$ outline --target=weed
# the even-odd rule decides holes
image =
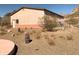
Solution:
[[[55,43],[52,39],[48,39],[48,43],[50,46],[55,45]]]
[[[73,40],[73,38],[70,34],[70,36],[67,36],[67,40]]]

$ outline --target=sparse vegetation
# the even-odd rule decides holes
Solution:
[[[36,37],[36,39],[40,39],[41,37],[41,35],[39,33]]]
[[[0,36],[1,35],[7,34],[4,32],[0,32]]]
[[[28,30],[29,34],[37,39],[40,39],[42,37],[41,34],[42,31],[40,30],[37,31],[36,29],[30,29],[32,30]]]
[[[36,39],[40,39],[41,37],[41,31],[40,31],[36,32],[35,36],[36,34]]]
[[[10,16],[6,14],[7,15],[5,15],[2,17],[0,17],[0,26],[5,27],[8,29],[12,27],[10,24]]]
[[[5,29],[1,27],[0,30],[0,35],[2,35],[6,34],[6,33]]]
[[[67,24],[75,25],[79,23],[79,20],[77,19],[71,18],[65,22],[69,23]]]
[[[44,29],[42,29],[42,32],[46,32],[46,30]]]
[[[36,33],[36,31],[34,30],[32,30],[32,33]]]
[[[44,35],[45,39],[49,39],[48,35]]]
[[[67,40],[73,40],[73,38],[70,34],[68,37],[67,35]]]
[[[51,37],[52,37],[56,36],[52,34]]]
[[[50,39],[48,35],[46,35],[44,36],[47,41],[47,42],[50,46],[55,45],[55,42],[51,39]]]
[[[65,37],[63,36],[59,36],[59,38],[61,38],[65,39]]]
[[[48,16],[44,16],[42,19],[41,23],[41,27],[45,30],[46,29],[48,31],[52,31],[56,26],[57,28],[56,18],[52,19]],[[43,22],[43,20],[44,20],[44,21]]]
[[[51,39],[47,39],[47,41],[50,46],[55,45],[55,42]]]
[[[40,49],[35,49],[37,51]]]

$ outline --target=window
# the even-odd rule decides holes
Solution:
[[[19,22],[18,18],[16,21],[17,25]]]

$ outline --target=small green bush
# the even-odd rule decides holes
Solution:
[[[57,24],[56,19],[55,17],[54,19],[49,17],[50,16],[45,16],[41,19],[45,21],[40,22],[42,23],[41,24],[42,28],[47,30],[48,31],[52,31],[56,26],[57,28]]]

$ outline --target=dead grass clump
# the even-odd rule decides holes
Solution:
[[[56,36],[52,34],[51,37],[52,37]]]
[[[41,35],[39,33],[36,37],[36,39],[40,39],[41,37]]]
[[[36,33],[36,31],[34,30],[32,30],[32,33]]]
[[[33,30],[29,31],[29,33],[31,36],[32,37],[36,39],[40,39],[41,37],[41,31],[37,30],[39,31],[32,29]]]
[[[6,32],[2,27],[0,30],[0,35],[2,35],[6,34]]]
[[[7,33],[2,31],[1,30],[0,35],[3,35]]]
[[[44,36],[50,46],[55,45],[55,42],[51,39],[50,39],[48,35],[46,35]]]
[[[45,39],[49,39],[48,35],[44,35]]]
[[[55,43],[52,39],[48,39],[48,43],[50,46],[55,45]]]
[[[29,34],[32,35],[34,33],[30,32]]]
[[[42,32],[46,32],[46,29],[42,29]]]
[[[18,27],[17,32],[22,33],[24,33],[24,30],[19,28]]]
[[[56,39],[56,37],[53,37],[53,39]]]
[[[65,37],[63,36],[59,36],[59,38],[61,38],[65,39]]]
[[[39,31],[34,35],[36,35],[36,39],[40,39],[41,37],[41,32]]]
[[[68,37],[67,35],[67,40],[73,40],[73,38],[70,34]]]
[[[28,31],[30,35],[32,35],[36,33],[36,31],[35,30],[31,30],[29,31]]]
[[[40,49],[35,49],[37,51]]]

